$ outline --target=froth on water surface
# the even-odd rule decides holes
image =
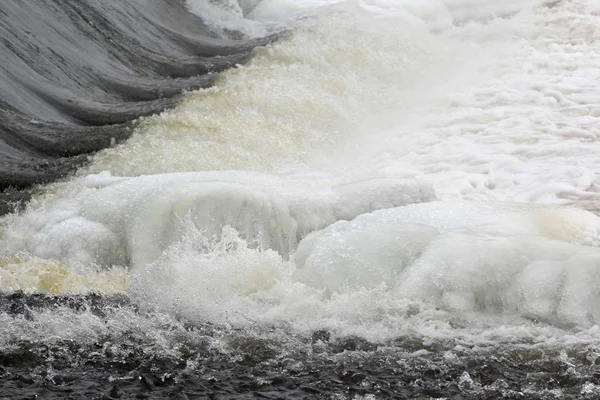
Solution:
[[[189,11],[214,17],[206,28],[222,35],[257,35],[284,26],[290,29],[277,41],[257,50],[249,63],[221,74],[211,88],[187,93],[178,108],[144,119],[130,139],[93,157],[74,179],[46,187],[22,212],[3,217],[0,244],[0,284],[5,293],[0,311],[0,373],[9,387],[62,391],[73,390],[112,397],[222,394],[234,398],[252,393],[266,397],[351,398],[429,397],[482,398],[598,398],[600,258],[600,217],[584,209],[597,210],[599,87],[598,4],[584,0],[554,2],[428,1],[266,1],[187,3]],[[93,385],[73,377],[86,367]]]

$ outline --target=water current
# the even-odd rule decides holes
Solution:
[[[19,7],[0,6],[4,51],[13,55],[2,62],[0,111],[11,117],[0,122],[5,186],[27,187],[28,201],[0,219],[0,397],[13,398],[292,398],[353,399],[418,398],[600,399],[600,195],[597,174],[600,169],[600,3],[592,0],[525,1],[461,0],[249,0],[127,1],[118,7],[107,1],[64,2],[23,1]],[[29,46],[41,47],[33,73],[20,65]]]

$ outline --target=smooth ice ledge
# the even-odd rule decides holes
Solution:
[[[301,241],[295,256],[296,280],[331,293],[343,293],[385,286],[397,296],[417,299],[449,309],[465,311],[514,311],[532,317],[586,325],[600,320],[600,218],[590,212],[572,208],[521,203],[431,202],[377,211],[360,216],[351,221],[339,221],[322,230],[311,233]]]

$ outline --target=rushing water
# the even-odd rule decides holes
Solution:
[[[223,398],[491,398],[598,398],[600,394],[600,227],[597,173],[600,169],[600,3],[590,0],[539,1],[443,0],[309,0],[215,1],[191,0],[186,3],[214,38],[236,41],[235,55],[259,44],[246,63],[218,74],[212,87],[188,92],[174,109],[140,119],[130,138],[96,153],[73,177],[38,189],[26,208],[2,218],[0,246],[0,364],[1,390],[8,396],[74,397]]]

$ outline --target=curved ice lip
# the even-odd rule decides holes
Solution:
[[[381,178],[352,182],[310,177],[282,178],[264,174],[231,171],[223,172],[179,173],[128,178],[114,177],[106,173],[90,176],[85,180],[85,186],[74,199],[64,198],[44,208],[31,210],[12,220],[2,238],[3,255],[23,251],[33,255],[66,263],[131,266],[135,270],[155,260],[170,246],[182,239],[186,219],[190,221],[208,237],[218,237],[226,226],[234,228],[252,246],[263,249],[275,249],[286,259],[295,251],[298,241],[311,231],[320,229],[340,219],[351,219],[365,212],[435,199],[435,194],[429,186],[419,182]]]

